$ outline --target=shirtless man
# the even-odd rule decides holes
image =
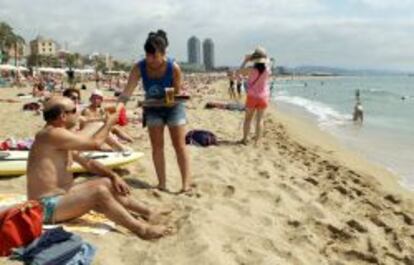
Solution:
[[[163,213],[158,211],[150,210],[133,199],[130,195],[130,188],[117,174],[96,161],[87,159],[73,151],[90,150],[99,150],[107,136],[112,126],[117,121],[117,114],[108,114],[103,126],[91,137],[75,133],[69,130],[78,120],[76,106],[70,99],[62,97],[54,97],[45,103],[43,114],[46,123],[45,127],[38,132],[29,155],[27,171],[27,190],[29,199],[37,200],[44,206],[44,223],[64,222],[81,216],[92,210],[103,213],[106,217],[118,224],[127,228],[140,237],[146,239],[158,238],[169,232],[169,228],[161,225],[152,225],[134,217],[131,212],[138,214],[147,220],[151,220]],[[73,175],[66,170],[73,161],[77,162],[90,171],[103,177],[81,183],[74,183]]]

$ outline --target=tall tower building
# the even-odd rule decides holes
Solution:
[[[188,62],[191,64],[195,64],[200,65],[201,63],[201,43],[199,39],[197,37],[193,36],[188,40],[187,46],[188,50]]]
[[[203,62],[205,66],[206,70],[213,70],[215,65],[214,44],[212,40],[213,39],[208,38],[204,40],[203,45]]]

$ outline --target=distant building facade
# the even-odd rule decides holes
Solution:
[[[31,41],[30,42],[30,46],[31,54],[34,55],[40,55],[53,56],[57,55],[57,45],[55,41],[54,40],[45,38],[41,36],[38,36],[37,38]]]
[[[204,40],[203,45],[203,62],[207,71],[212,70],[214,69],[215,63],[214,44],[213,40],[209,38],[208,38]]]
[[[16,46],[11,47],[7,52],[10,60],[16,58],[18,60],[22,60],[25,56],[29,55],[27,53],[27,48],[25,44],[21,43],[17,43]]]
[[[187,46],[188,52],[188,62],[189,64],[200,65],[201,63],[201,43],[199,39],[197,37],[193,36],[188,40]]]

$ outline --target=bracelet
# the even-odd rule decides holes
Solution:
[[[121,102],[125,104],[130,100],[130,97],[122,94],[118,97],[118,102]]]

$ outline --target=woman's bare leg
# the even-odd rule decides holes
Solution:
[[[246,108],[245,115],[244,123],[243,128],[243,134],[242,143],[247,143],[249,133],[250,133],[251,122],[253,118],[255,110],[253,109]]]
[[[191,185],[192,181],[190,171],[189,158],[185,142],[186,127],[183,125],[181,126],[173,126],[169,127],[170,134],[174,149],[175,149],[177,160],[182,178],[182,190],[183,192],[191,190]]]
[[[160,126],[156,126],[148,128],[152,149],[152,153],[153,161],[157,176],[158,180],[158,187],[161,191],[166,189],[166,169],[165,165],[164,146],[164,125]]]

